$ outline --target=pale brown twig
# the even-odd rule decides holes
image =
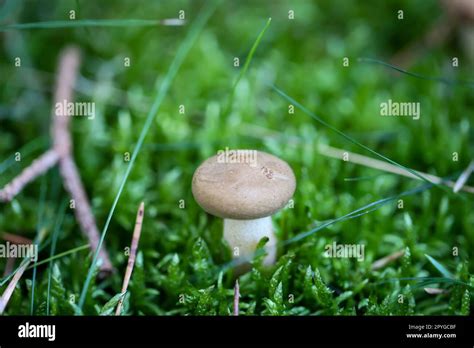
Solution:
[[[376,270],[380,269],[384,267],[389,263],[394,261],[399,258],[403,256],[405,252],[404,250],[401,250],[382,258],[377,260],[372,264],[371,268],[372,270]]]
[[[239,305],[240,293],[240,289],[238,279],[237,279],[235,283],[234,290],[234,294],[233,311],[233,315],[235,316],[239,316]]]
[[[0,202],[8,202],[12,200],[26,185],[45,172],[55,165],[59,159],[58,153],[54,150],[49,150],[35,160],[16,177],[2,189],[0,191]]]
[[[144,215],[144,202],[142,202],[139,207],[137,213],[135,225],[132,239],[130,252],[126,270],[124,278],[121,292],[123,295],[120,299],[117,306],[115,316],[121,315],[121,311],[124,297],[128,287],[131,276],[133,270],[141,232],[143,219]]]
[[[78,222],[82,230],[87,236],[92,249],[92,250],[96,250],[99,244],[100,238],[99,231],[97,227],[96,222],[89,204],[88,199],[77,170],[75,163],[71,157],[67,156],[61,159],[59,164],[60,172],[64,180],[64,186],[74,200],[75,202],[75,207],[74,212]],[[99,254],[99,258],[102,259],[102,263],[100,267],[101,272],[110,272],[113,268],[104,246],[102,247]]]
[[[71,116],[66,108],[63,115],[55,115],[55,104],[73,100],[73,90],[76,79],[80,61],[79,51],[73,47],[69,47],[62,52],[59,62],[53,107],[51,133],[53,141],[53,147],[35,161],[0,191],[0,202],[8,202],[24,188],[29,183],[59,162],[60,172],[66,189],[75,203],[75,215],[82,231],[88,239],[92,249],[96,250],[99,244],[100,234],[78,171],[73,158],[72,147],[72,141],[69,127]],[[99,254],[102,261],[100,268],[101,274],[112,272],[113,268],[104,245]]]

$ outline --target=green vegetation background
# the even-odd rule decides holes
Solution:
[[[437,1],[298,1],[224,1],[217,9],[184,62],[152,124],[114,214],[104,243],[118,272],[106,280],[94,280],[82,311],[76,305],[92,258],[86,249],[55,260],[52,272],[49,314],[110,314],[119,294],[138,203],[145,200],[146,212],[137,262],[125,302],[125,313],[143,315],[229,315],[232,311],[234,277],[231,270],[220,271],[231,258],[229,249],[222,240],[222,221],[205,214],[194,201],[190,188],[192,174],[201,161],[226,147],[259,149],[277,155],[292,165],[298,181],[294,209],[285,209],[274,218],[277,236],[283,241],[369,204],[423,184],[416,181],[322,156],[316,150],[322,143],[369,155],[298,110],[288,115],[288,103],[267,85],[273,83],[329,123],[370,148],[410,168],[442,176],[460,175],[473,157],[472,88],[420,80],[375,65],[358,62],[357,57],[373,57],[386,61],[404,46],[420,38],[443,14]],[[280,247],[277,266],[264,270],[256,258],[252,272],[240,277],[240,312],[245,315],[358,315],[469,314],[473,284],[474,214],[471,194],[454,195],[435,187],[403,198],[405,207],[398,209],[396,199],[367,214],[329,226],[301,240]],[[70,28],[19,30],[0,32],[0,187],[6,184],[48,146],[55,73],[59,51],[69,43],[77,44],[82,50],[81,77],[77,86],[76,99],[96,103],[96,119],[75,118],[72,124],[75,157],[100,230],[103,226],[128,164],[123,153],[132,152],[159,86],[190,26],[181,27]],[[47,233],[39,259],[48,259],[52,233],[63,217],[56,254],[87,244],[70,210],[61,208],[68,202],[56,168],[28,186],[11,204],[0,205],[0,232],[14,233],[33,239],[40,229]],[[173,18],[183,9],[190,25],[204,5],[198,1],[77,1],[8,1],[0,9],[1,24],[65,20],[73,8],[77,19]],[[471,78],[473,67],[458,39],[454,37],[420,56],[409,70],[430,76],[447,76],[454,79]],[[6,314],[47,314],[48,264],[37,267],[34,295],[31,269],[24,274],[7,308]],[[421,119],[379,117],[379,104],[387,99],[421,102]],[[273,20],[255,53],[249,69],[237,86],[229,113],[224,111],[240,69],[233,66],[235,56],[242,64],[269,16]],[[333,242],[347,244],[364,243],[366,260],[323,258],[324,246]],[[403,249],[406,255],[377,271],[370,270],[373,261]],[[434,296],[425,292],[423,287],[439,287],[448,291]],[[453,70],[450,58],[459,56],[460,66]],[[22,152],[22,162],[12,160],[16,151]],[[343,56],[350,58],[350,67],[342,67]],[[124,57],[131,57],[131,67],[123,67]],[[21,69],[14,66],[15,56],[22,59]],[[397,20],[397,10],[404,10],[404,20]],[[288,10],[295,10],[295,20],[288,20]],[[185,115],[177,111],[180,104],[185,105]],[[459,153],[459,162],[452,161],[453,152]],[[459,256],[453,256],[453,247],[459,248]],[[177,207],[183,198],[185,209]],[[6,260],[0,260],[1,272]]]

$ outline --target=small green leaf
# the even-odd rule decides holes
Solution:
[[[328,308],[332,306],[333,305],[333,301],[332,292],[326,285],[323,281],[321,277],[320,273],[318,269],[317,268],[314,272],[314,277],[316,296],[321,305]]]

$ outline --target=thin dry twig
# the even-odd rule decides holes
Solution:
[[[67,156],[60,160],[60,172],[64,180],[64,186],[75,202],[75,207],[74,212],[77,220],[82,230],[87,236],[92,250],[96,250],[99,244],[100,238],[100,234],[93,214],[90,206],[75,163],[71,157]],[[102,263],[100,267],[101,272],[111,272],[113,268],[105,248],[102,246],[99,256],[102,260]]]
[[[89,240],[92,250],[96,250],[99,244],[100,234],[91,208],[76,165],[73,158],[72,149],[72,141],[69,127],[71,118],[66,107],[65,115],[53,117],[53,122],[51,131],[54,143],[53,145],[55,150],[60,156],[59,165],[60,173],[63,178],[64,186],[75,202],[75,208],[74,212],[83,232],[85,233]],[[78,50],[74,48],[69,48],[63,53],[58,73],[58,78],[54,100],[58,103],[65,101],[71,101],[73,98],[73,89],[76,79],[77,72],[79,68],[80,55]],[[105,248],[102,247],[99,254],[102,261],[100,268],[101,273],[111,272],[113,268]]]
[[[374,271],[382,268],[386,266],[387,264],[396,260],[403,256],[405,252],[404,250],[401,250],[377,260],[372,264],[371,269]]]
[[[234,290],[234,294],[233,311],[233,315],[235,316],[239,316],[239,305],[240,293],[240,289],[238,279],[237,279],[235,283]]]
[[[65,187],[75,204],[74,213],[82,231],[88,239],[92,250],[96,250],[99,244],[100,234],[85,190],[73,158],[72,147],[72,140],[69,128],[71,116],[67,107],[62,115],[55,115],[55,104],[73,100],[73,90],[76,80],[80,62],[80,55],[77,48],[69,47],[64,50],[60,57],[54,99],[52,118],[51,134],[53,141],[53,147],[33,162],[0,191],[0,202],[9,202],[29,183],[58,163]],[[100,251],[101,264],[100,269],[102,276],[114,270],[104,245]]]
[[[117,306],[115,315],[117,316],[121,315],[121,311],[125,294],[128,288],[135,262],[142,226],[144,214],[144,202],[141,202],[137,212],[136,221],[133,234],[131,245],[130,253],[126,270],[124,278],[121,292],[123,295],[120,299]]]
[[[26,168],[16,177],[2,189],[0,191],[0,202],[10,202],[25,186],[36,178],[44,173],[56,164],[59,159],[58,153],[54,150],[48,150],[37,159],[32,162],[31,165]]]

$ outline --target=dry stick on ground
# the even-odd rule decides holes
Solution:
[[[240,293],[240,289],[238,279],[237,279],[235,283],[234,290],[234,294],[233,311],[233,315],[235,316],[239,316],[239,305]]]
[[[73,89],[76,79],[80,61],[79,50],[70,46],[61,53],[54,98],[55,102],[53,106],[51,134],[53,139],[53,147],[33,162],[0,191],[0,202],[9,202],[29,183],[59,162],[59,167],[65,188],[69,193],[75,205],[74,213],[81,229],[88,239],[92,250],[96,250],[99,244],[100,234],[78,171],[73,158],[72,149],[72,141],[69,128],[71,116],[66,108],[63,115],[55,115],[55,103],[71,102],[73,98]],[[101,264],[100,269],[102,275],[111,272],[113,268],[104,245],[100,251]]]
[[[132,239],[130,253],[126,270],[124,278],[121,292],[123,295],[120,299],[117,306],[115,316],[121,315],[121,311],[124,297],[127,290],[133,269],[136,257],[137,250],[141,232],[143,219],[144,215],[144,201],[140,205],[138,210]]]
[[[65,109],[66,115],[53,117],[53,122],[51,131],[54,143],[53,145],[56,152],[60,154],[59,167],[61,176],[63,177],[64,186],[75,202],[75,216],[80,225],[82,230],[88,237],[92,250],[96,250],[99,244],[100,236],[88,199],[73,158],[72,149],[72,141],[69,128],[71,117]],[[56,103],[60,103],[73,100],[73,90],[80,61],[78,49],[70,48],[64,52],[61,59],[61,63],[59,67],[58,76],[54,99]],[[100,257],[102,261],[100,268],[101,273],[110,272],[114,269],[104,247],[100,251]]]

